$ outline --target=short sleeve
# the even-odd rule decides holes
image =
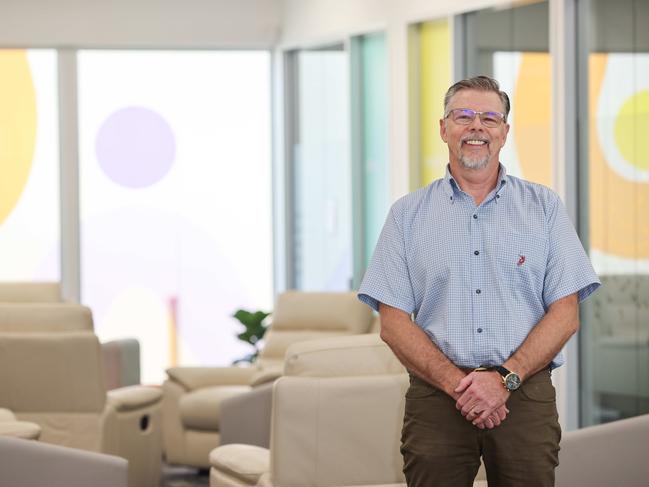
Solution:
[[[378,240],[375,250],[360,287],[358,296],[360,300],[378,311],[379,302],[403,310],[409,314],[413,312],[415,307],[414,296],[406,256],[403,230],[395,215],[395,207],[393,206],[388,215]]]
[[[543,299],[546,310],[553,302],[576,292],[580,302],[584,300],[600,286],[600,282],[569,218],[566,209],[556,194],[553,204],[548,213],[548,258],[544,282]]]

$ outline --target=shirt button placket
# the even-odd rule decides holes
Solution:
[[[484,275],[484,260],[480,258],[481,252],[479,249],[483,248],[482,235],[479,223],[480,223],[479,216],[476,209],[471,215],[471,235],[472,233],[471,243],[473,248],[472,252],[473,254],[471,262],[471,281],[473,285],[472,294],[473,292],[473,304],[475,321],[474,322],[474,337],[479,338],[484,337],[482,322],[478,321],[480,317],[485,316],[484,309],[484,302],[481,298],[482,291],[481,286]],[[478,349],[473,352],[479,355],[482,340],[481,339],[475,342]]]

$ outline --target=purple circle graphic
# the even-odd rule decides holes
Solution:
[[[101,126],[98,132],[96,142],[96,152],[100,167],[109,178],[118,184],[131,188],[140,188],[152,185],[160,180],[167,174],[174,162],[176,149],[174,136],[171,127],[161,115],[152,110],[142,107],[127,107],[112,113]]]

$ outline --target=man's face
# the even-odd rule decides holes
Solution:
[[[499,152],[505,143],[510,126],[504,122],[495,128],[485,127],[477,115],[469,125],[462,125],[455,122],[449,117],[440,120],[440,134],[442,139],[448,146],[451,165],[458,164],[469,169],[481,169],[491,164],[497,165],[499,161]],[[467,89],[458,92],[451,98],[446,111],[454,109],[470,109],[480,112],[497,112],[504,113],[504,108],[499,95],[493,92],[471,90]]]

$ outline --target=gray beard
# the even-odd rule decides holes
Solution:
[[[489,156],[485,156],[484,158],[480,159],[471,159],[461,154],[459,160],[462,166],[468,169],[472,169],[476,170],[485,168],[489,162]]]

